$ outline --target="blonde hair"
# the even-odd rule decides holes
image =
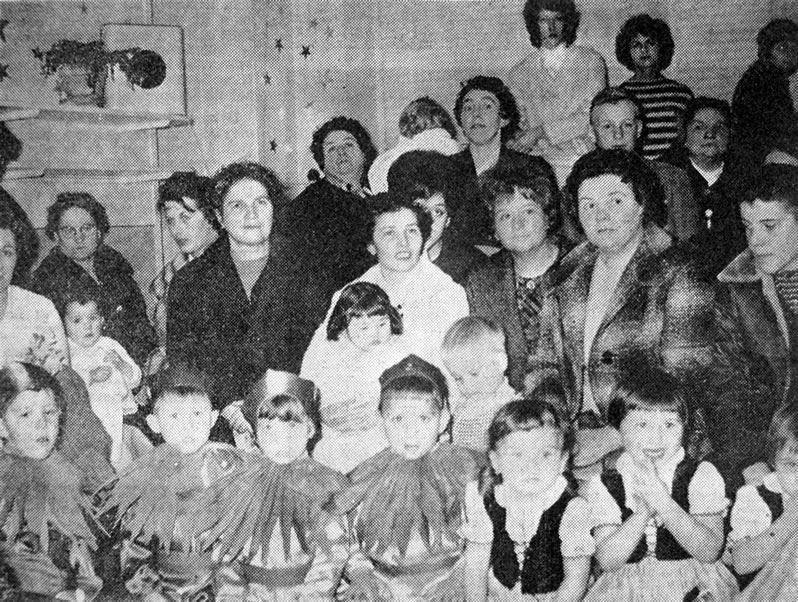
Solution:
[[[443,362],[448,367],[467,357],[477,354],[484,358],[485,362],[500,359],[507,364],[506,339],[503,328],[492,321],[478,316],[467,316],[456,321],[451,325],[443,339],[441,351]]]

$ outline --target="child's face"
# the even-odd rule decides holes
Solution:
[[[208,441],[210,432],[218,417],[218,412],[212,409],[211,403],[207,396],[199,394],[180,395],[175,393],[165,393],[158,399],[154,412],[146,417],[148,424],[153,431],[162,435],[165,442],[183,454],[190,454],[196,452]]]
[[[511,253],[524,253],[539,247],[546,241],[549,226],[547,217],[542,206],[530,191],[523,189],[516,189],[512,195],[507,194],[501,195],[496,199],[494,214],[494,228],[495,234],[501,245]]]
[[[795,442],[786,445],[777,453],[773,463],[775,471],[783,492],[791,496],[798,495],[798,447]]]
[[[24,457],[41,460],[49,456],[56,444],[59,431],[60,410],[51,390],[33,391],[28,390],[17,395],[6,410],[0,423],[0,434],[7,439],[7,446],[12,452]]]
[[[561,434],[557,429],[547,426],[524,431],[515,431],[501,439],[495,449],[488,453],[494,471],[502,476],[502,481],[504,485],[520,493],[531,494],[541,493],[550,488],[565,469],[567,455],[563,452]]]
[[[96,303],[93,300],[85,304],[81,304],[77,302],[72,302],[68,304],[65,314],[65,326],[68,337],[75,343],[82,347],[90,347],[96,343],[102,334],[103,320]]]
[[[377,315],[373,316],[355,316],[350,319],[346,329],[347,336],[355,347],[361,350],[366,351],[384,344],[390,339],[391,333],[391,326],[389,317],[386,315]]]
[[[447,363],[447,367],[460,393],[465,397],[480,397],[488,396],[496,392],[504,381],[504,375],[507,365],[506,356],[502,358],[495,351],[481,354],[470,353],[456,361]]]
[[[440,411],[430,394],[407,392],[393,392],[385,402],[382,413],[384,428],[392,450],[398,454],[410,460],[419,458],[432,450],[437,443],[439,435],[444,429],[448,421],[448,413]]]
[[[315,430],[309,421],[296,422],[291,420],[282,420],[278,418],[259,418],[257,424],[257,435],[258,445],[266,457],[278,464],[288,464],[306,454],[308,440],[313,436]]]
[[[369,250],[376,258],[382,269],[392,272],[408,272],[417,265],[421,255],[423,240],[416,215],[411,209],[402,208],[397,211],[379,215],[375,221],[373,240],[368,246]]]
[[[648,466],[652,464],[659,465],[665,462],[674,456],[682,446],[684,426],[678,413],[674,411],[662,410],[634,409],[625,416],[620,426],[620,430],[623,440],[624,448],[638,464]]]

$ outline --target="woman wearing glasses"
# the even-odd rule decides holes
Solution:
[[[96,285],[100,291],[100,311],[105,321],[104,334],[120,343],[139,366],[143,366],[156,344],[155,332],[147,317],[145,302],[138,285],[134,279],[132,266],[120,253],[103,243],[110,226],[105,208],[89,194],[84,192],[60,193],[55,202],[48,209],[46,234],[56,244],[33,274],[32,290],[51,299],[59,308],[62,294],[71,288]]]

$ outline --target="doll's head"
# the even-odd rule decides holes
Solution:
[[[69,286],[66,291],[60,296],[59,303],[60,313],[65,327],[66,333],[71,342],[81,347],[89,348],[96,344],[102,335],[104,323],[104,318],[100,309],[100,290],[95,284]]]
[[[358,348],[365,351],[378,347],[388,341],[392,335],[402,334],[402,320],[397,309],[392,306],[386,292],[377,285],[366,282],[355,282],[344,288],[331,314],[327,328],[327,339],[336,342],[343,334]]]
[[[504,330],[500,326],[485,318],[474,316],[468,316],[455,321],[444,336],[441,352],[444,365],[451,375],[461,395],[466,398],[485,398],[496,392],[504,382],[508,363]]]
[[[442,432],[447,428],[450,417],[448,406],[448,390],[444,376],[438,368],[414,355],[410,355],[397,364],[384,371],[380,378],[381,391],[379,409],[390,446],[393,451],[406,458],[412,460],[420,458],[434,449]]]
[[[218,411],[214,410],[211,401],[211,385],[209,377],[199,369],[187,363],[176,362],[165,364],[156,376],[151,387],[151,410],[146,419],[151,429],[162,436],[166,444],[183,454],[191,454],[201,449],[209,439],[210,433],[218,418]]]
[[[314,383],[290,373],[272,370],[267,370],[266,374],[257,381],[245,399],[243,409],[244,416],[252,426],[255,433],[258,446],[266,457],[279,464],[287,464],[311,452],[321,436],[320,395]]]
[[[439,128],[445,130],[455,140],[457,135],[455,126],[450,116],[444,107],[430,97],[426,96],[417,99],[408,104],[402,111],[399,118],[399,133],[406,138],[411,138],[426,130]]]
[[[13,362],[0,369],[0,436],[6,441],[5,450],[13,455],[40,460],[47,458],[53,450],[57,442],[60,428],[60,419],[65,407],[61,388],[55,378],[42,368],[28,363]]]
[[[520,493],[535,494],[545,492],[566,469],[574,437],[567,423],[561,421],[555,407],[545,401],[530,399],[510,401],[497,411],[488,429],[488,452],[491,465],[491,476],[494,484],[500,483]]]
[[[782,406],[774,415],[767,433],[766,439],[767,459],[776,474],[784,492],[790,495],[798,494],[798,406],[794,403],[789,403]]]

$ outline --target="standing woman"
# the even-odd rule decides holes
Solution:
[[[634,75],[619,86],[635,97],[641,107],[644,128],[641,143],[642,155],[651,160],[657,159],[679,141],[685,111],[694,94],[686,85],[666,77],[661,73],[670,65],[674,51],[674,41],[668,24],[647,14],[632,16],[625,22],[616,38],[616,59]]]
[[[213,405],[223,416],[212,432],[212,439],[232,442],[232,429],[242,432],[249,430],[237,403],[243,399],[250,386],[269,368],[297,373],[306,341],[303,337],[302,295],[296,290],[299,268],[287,251],[284,239],[274,232],[274,214],[287,203],[283,186],[272,172],[258,163],[231,163],[214,175],[211,198],[215,214],[224,232],[199,258],[188,264],[174,276],[167,299],[167,355],[170,360],[193,362],[213,379]]]
[[[83,192],[60,193],[55,202],[48,209],[46,234],[56,244],[34,272],[31,289],[60,305],[60,294],[76,286],[98,286],[100,291],[100,311],[105,320],[104,334],[120,343],[139,366],[144,365],[150,353],[156,347],[156,337],[147,315],[145,302],[140,289],[134,278],[132,265],[119,252],[103,243],[110,226],[105,208],[90,194]]]
[[[546,376],[559,377],[566,391],[568,415],[578,424],[579,452],[574,462],[581,467],[592,465],[621,446],[620,432],[607,424],[607,408],[625,365],[645,359],[684,381],[712,363],[713,294],[709,285],[703,283],[685,251],[672,245],[672,238],[652,222],[652,212],[662,201],[663,188],[640,156],[625,150],[597,150],[584,157],[576,164],[566,186],[567,200],[588,240],[567,255],[560,266],[565,279],[555,284],[541,311],[541,333],[537,351],[530,359],[527,387],[531,389]]]
[[[544,157],[554,168],[560,181],[564,181],[577,158],[593,148],[589,123],[591,101],[596,94],[607,86],[606,66],[603,58],[592,48],[574,45],[581,16],[572,0],[527,0],[523,11],[524,21],[534,50],[510,70],[508,77],[508,83],[518,103],[522,117],[518,134],[511,145],[514,149]]]

